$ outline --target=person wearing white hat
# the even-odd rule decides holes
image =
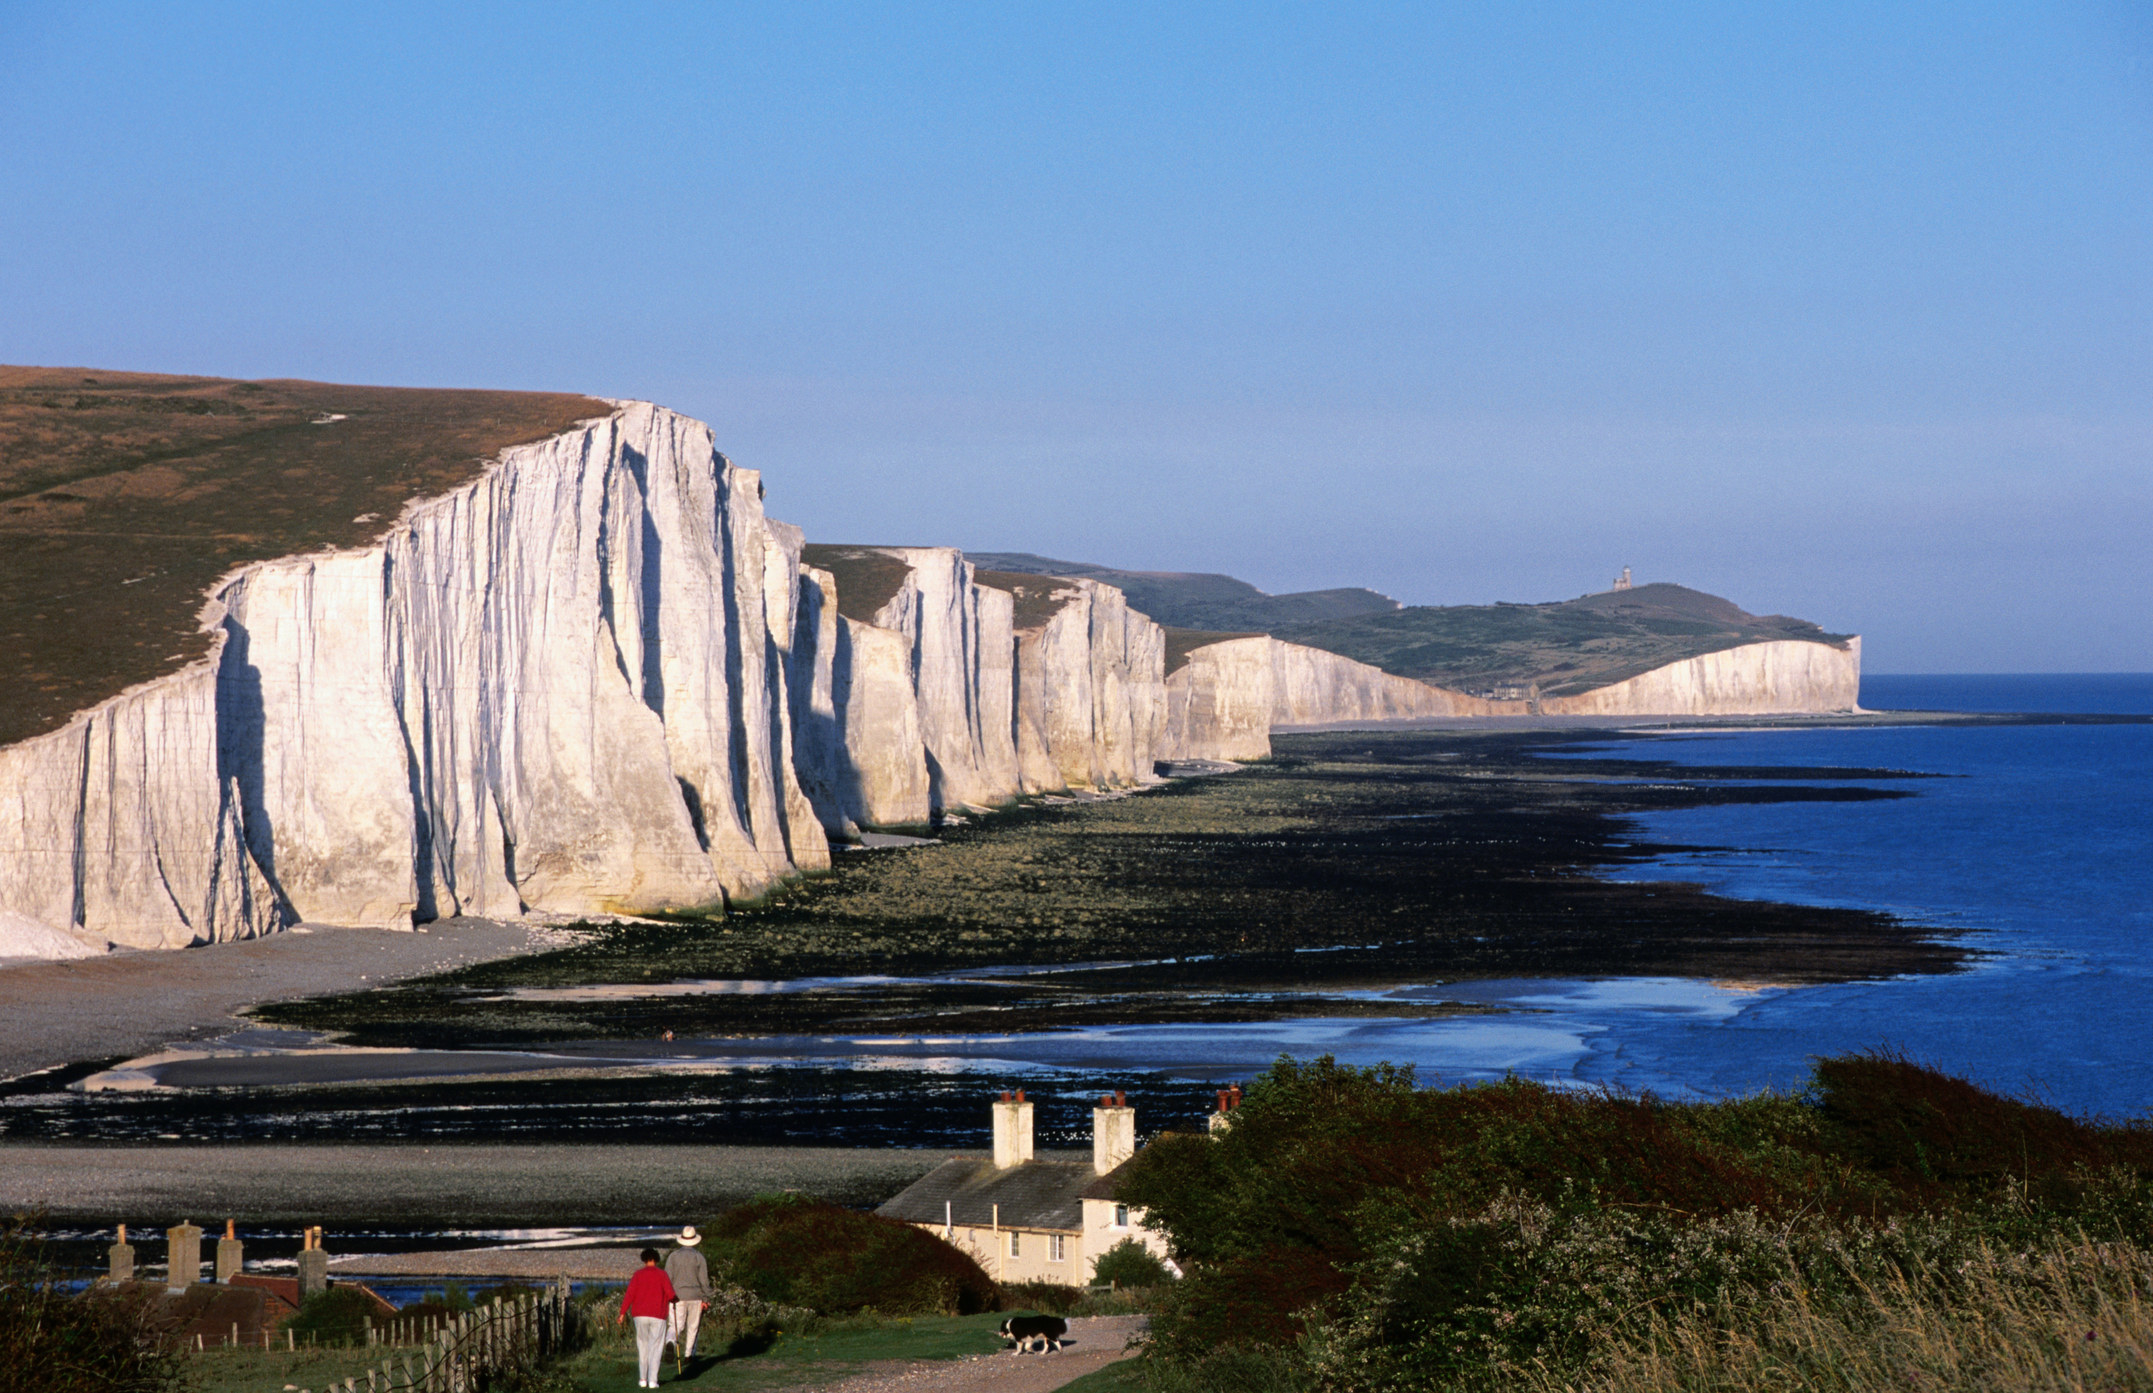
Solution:
[[[687,1226],[678,1234],[677,1245],[665,1258],[664,1268],[674,1287],[676,1298],[669,1311],[669,1339],[676,1347],[676,1358],[682,1366],[692,1356],[702,1314],[711,1296],[706,1258],[697,1250],[702,1238],[694,1226]]]

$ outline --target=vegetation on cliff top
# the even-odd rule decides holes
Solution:
[[[1848,636],[1828,633],[1812,622],[1780,616],[1755,616],[1729,601],[1678,585],[1655,583],[1555,603],[1478,606],[1419,606],[1388,612],[1284,626],[1272,631],[1281,639],[1333,652],[1396,674],[1459,691],[1479,693],[1499,687],[1537,685],[1544,696],[1572,695],[1612,684],[1668,664],[1751,643],[1786,639],[1843,646]]]
[[[978,565],[1002,572],[1089,578],[1121,589],[1132,607],[1166,627],[1219,632],[1271,631],[1283,625],[1396,610],[1398,602],[1371,590],[1353,587],[1270,596],[1245,581],[1221,574],[1133,571],[1082,562],[1061,561],[1025,553],[966,553]]]
[[[0,709],[0,746],[56,729],[74,712],[192,662],[210,649],[196,619],[208,588],[235,567],[319,548],[361,546],[386,532],[408,500],[442,494],[470,480],[502,449],[548,437],[613,409],[604,402],[569,394],[387,388],[0,366],[0,668],[13,679]]]
[[[1350,1390],[1507,1387],[1982,1387],[1973,1371],[2084,1362],[2086,1341],[2135,1339],[2113,1367],[2122,1387],[2152,1387],[2153,1126],[2081,1121],[1889,1056],[1821,1060],[1806,1090],[1707,1104],[1556,1090],[1522,1081],[1444,1089],[1418,1088],[1410,1070],[1283,1060],[1256,1083],[1225,1134],[1164,1136],[1139,1154],[1119,1192],[1167,1232],[1189,1271],[1155,1320],[1157,1385],[1170,1387],[1218,1361],[1262,1369],[1281,1386]],[[1818,1365],[1840,1357],[1923,1376],[1894,1383],[1845,1379]],[[1927,1323],[1928,1343],[1878,1351]],[[1995,1349],[1994,1332],[2015,1320],[2021,1335]]]

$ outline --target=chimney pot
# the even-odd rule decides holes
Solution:
[[[1033,1160],[1033,1104],[1024,1101],[1020,1090],[1013,1099],[1007,1091],[992,1107],[993,1163],[997,1169],[1006,1169]]]
[[[1096,1174],[1107,1174],[1132,1157],[1135,1149],[1134,1111],[1127,1106],[1125,1093],[1118,1091],[1112,1095],[1102,1097],[1094,1115],[1094,1168]]]

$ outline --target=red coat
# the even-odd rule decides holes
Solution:
[[[624,1294],[620,1309],[622,1316],[666,1318],[670,1307],[677,1298],[673,1285],[663,1270],[655,1266],[646,1265],[638,1269],[631,1278]]]

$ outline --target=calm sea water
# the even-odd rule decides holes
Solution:
[[[1712,733],[1610,743],[1690,764],[1861,765],[1951,776],[1898,783],[1915,798],[1863,804],[1795,804],[1697,809],[1635,818],[1641,837],[1722,848],[1665,858],[1629,873],[1634,878],[1680,877],[1732,896],[1876,908],[1948,929],[1993,956],[1969,973],[1836,987],[1751,992],[1689,1011],[1602,1015],[1570,1069],[1573,1077],[1678,1093],[1718,1094],[1800,1082],[1813,1055],[1884,1046],[2010,1090],[2032,1089],[2075,1111],[2126,1115],[2153,1109],[2153,725],[2080,724],[1960,728],[1949,726]],[[1866,677],[1861,701],[1872,709],[2153,714],[2153,674]]]

